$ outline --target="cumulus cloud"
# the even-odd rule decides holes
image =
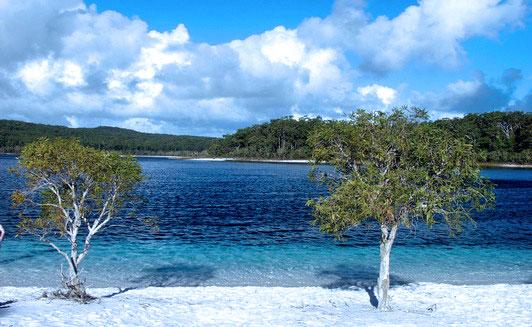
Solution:
[[[17,77],[23,82],[27,89],[36,94],[45,95],[50,92],[53,87],[52,83],[57,83],[64,87],[78,87],[86,84],[85,82],[81,66],[68,60],[64,61],[53,61],[46,59],[26,63],[18,72]]]
[[[531,90],[521,99],[517,100],[515,104],[510,108],[513,110],[518,110],[528,112],[532,112],[532,90]]]
[[[436,63],[448,66],[455,66],[465,54],[460,42],[469,38],[477,36],[495,37],[502,28],[509,26],[515,27],[520,25],[526,12],[526,5],[521,0],[512,0],[504,2],[497,0],[478,0],[474,1],[452,0],[423,0],[416,6],[411,6],[398,16],[391,19],[382,15],[369,24],[365,25],[353,39],[357,50],[363,58],[363,67],[371,71],[384,72],[400,68],[411,59],[420,59],[430,63]]]
[[[396,97],[397,93],[395,89],[388,87],[383,86],[376,84],[366,86],[357,88],[357,92],[363,96],[373,95],[377,97],[382,103],[382,104],[387,105],[391,104]]]
[[[426,108],[431,108],[433,116],[437,118],[442,117],[450,117],[459,116],[464,113],[475,113],[499,110],[518,110],[531,111],[531,107],[530,94],[521,99],[516,98],[514,93],[516,83],[522,79],[522,74],[520,69],[510,68],[503,72],[500,78],[493,81],[487,81],[484,75],[479,72],[475,78],[468,80],[459,80],[447,85],[444,91],[438,93],[430,92],[415,97],[416,102],[423,104]]]
[[[313,39],[320,44],[335,45],[354,52],[361,58],[361,69],[375,73],[384,73],[399,69],[412,60],[421,60],[427,63],[434,63],[445,66],[456,66],[465,54],[460,42],[477,36],[495,38],[503,28],[522,26],[527,7],[522,0],[478,0],[474,1],[452,0],[420,0],[418,4],[407,7],[403,12],[396,17],[379,16],[373,20],[365,14],[362,1],[342,0],[337,2],[331,15],[325,18],[311,18],[304,22],[299,29],[302,36],[308,39]]]
[[[79,0],[38,1],[0,0],[0,117],[81,126],[112,125],[152,132],[187,133],[210,135],[221,135],[243,126],[285,115],[338,117],[358,106],[385,108],[405,99],[397,85],[387,85],[366,71],[387,72],[399,69],[409,61],[421,59],[428,63],[455,65],[464,54],[460,42],[475,36],[493,37],[505,27],[520,26],[526,6],[519,0],[499,1],[493,0],[465,1],[423,0],[392,19],[382,16],[374,19],[366,12],[362,1],[338,0],[328,18],[308,18],[293,30],[282,26],[243,39],[215,45],[192,42],[186,26],[177,22],[175,28],[169,31],[150,31],[144,21],[112,11],[101,12]],[[508,70],[495,87],[482,78],[455,82],[431,103],[446,112],[475,111],[507,104],[516,84],[523,77],[519,70]]]

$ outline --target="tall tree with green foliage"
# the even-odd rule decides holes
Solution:
[[[114,219],[122,208],[131,201],[133,188],[142,180],[141,167],[132,156],[122,156],[116,153],[99,150],[84,146],[76,139],[48,139],[44,138],[27,145],[22,149],[19,162],[15,172],[25,177],[25,186],[12,194],[13,205],[21,210],[20,232],[36,236],[43,242],[49,245],[65,258],[69,268],[69,276],[63,278],[67,291],[61,295],[86,302],[89,297],[80,278],[80,265],[89,253],[93,237],[103,229],[109,226],[110,221]],[[56,242],[61,238],[66,239],[67,246],[62,242]]]
[[[472,211],[481,210],[492,205],[494,198],[491,184],[481,176],[476,154],[472,146],[442,130],[426,123],[427,115],[425,110],[402,108],[387,114],[382,112],[370,113],[359,111],[351,115],[349,120],[328,122],[315,130],[309,139],[313,151],[312,158],[315,163],[312,177],[328,186],[329,194],[307,202],[313,207],[314,221],[324,231],[340,237],[350,229],[363,224],[377,223],[381,231],[380,248],[380,269],[377,285],[378,309],[388,309],[388,302],[390,254],[399,226],[410,228],[416,220],[431,226],[437,222],[447,223],[451,233],[461,232],[465,221],[472,220]],[[335,170],[331,173],[321,168],[323,163],[330,164]]]

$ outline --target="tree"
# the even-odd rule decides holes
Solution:
[[[377,284],[378,308],[388,309],[389,271],[391,249],[400,226],[410,228],[415,221],[421,221],[430,226],[439,221],[447,223],[451,233],[461,232],[464,222],[472,219],[472,211],[481,210],[493,204],[494,198],[491,184],[481,177],[476,154],[471,146],[464,141],[453,137],[447,132],[425,122],[427,118],[426,112],[420,109],[400,108],[389,114],[380,112],[368,113],[360,110],[352,114],[348,121],[331,121],[318,128],[309,138],[314,163],[313,178],[328,185],[329,194],[307,202],[313,209],[314,223],[320,226],[321,230],[340,237],[351,228],[364,224],[377,223],[381,231],[380,248],[380,269]],[[320,168],[323,163],[329,164],[335,169],[332,173],[325,168]]]
[[[13,204],[21,210],[20,233],[28,233],[35,236],[56,250],[67,261],[69,269],[68,277],[63,276],[63,281],[67,291],[61,294],[69,298],[85,301],[89,298],[81,281],[79,266],[88,254],[91,247],[93,237],[108,225],[110,221],[116,217],[120,210],[127,211],[126,205],[133,199],[132,192],[137,183],[141,181],[141,167],[133,157],[95,149],[81,145],[77,139],[51,139],[43,138],[27,145],[22,149],[20,160],[15,172],[25,177],[25,187],[14,192],[12,196]],[[67,240],[67,248],[56,240],[61,237]]]

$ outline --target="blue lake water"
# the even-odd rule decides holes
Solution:
[[[306,199],[319,195],[322,190],[307,179],[308,165],[186,161],[140,158],[147,179],[139,190],[150,201],[139,208],[139,215],[150,215],[159,217],[160,232],[153,233],[138,224],[119,221],[117,226],[98,236],[89,256],[83,265],[83,273],[89,286],[178,286],[207,285],[314,286],[341,287],[373,282],[377,277],[379,231],[375,228],[363,228],[352,231],[345,241],[336,241],[330,236],[321,234],[310,222],[310,209],[305,206]],[[444,225],[428,229],[421,224],[410,230],[401,230],[392,252],[392,283],[427,282],[440,282],[460,284],[509,283],[532,283],[532,170],[518,169],[487,169],[482,172],[497,184],[497,208],[476,215],[477,226],[468,226],[463,234],[451,239]],[[27,236],[15,238],[17,213],[11,209],[9,195],[22,181],[7,173],[6,169],[17,164],[14,157],[0,156],[0,220],[9,235],[0,248],[0,286],[57,286],[63,258],[51,249]]]

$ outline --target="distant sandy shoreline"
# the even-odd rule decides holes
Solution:
[[[481,163],[480,166],[486,168],[519,168],[530,169],[532,168],[532,164],[522,164],[504,163]]]
[[[262,159],[242,158],[208,157],[194,157],[176,156],[154,155],[135,155],[135,157],[142,158],[144,157],[149,158],[165,158],[179,160],[204,161],[241,162],[269,163],[277,163],[300,164],[310,164],[313,162],[309,159]],[[532,164],[499,163],[480,163],[480,167],[493,168],[515,168],[532,169]]]
[[[202,161],[234,162],[266,163],[296,164],[311,164],[311,160],[307,159],[263,159],[241,158],[210,157],[193,157],[170,155],[133,155],[134,157],[139,158],[157,158],[179,160]],[[499,163],[480,163],[480,166],[484,168],[499,168],[532,169],[532,164]],[[4,155],[13,156],[18,155],[14,153],[0,153],[0,155]]]
[[[310,164],[310,160],[306,159],[261,159],[239,158],[213,157],[190,157],[180,156],[158,155],[134,155],[135,157],[140,158],[162,158],[178,160],[201,161],[208,161],[231,162],[245,162],[268,163],[279,163],[302,164]]]

